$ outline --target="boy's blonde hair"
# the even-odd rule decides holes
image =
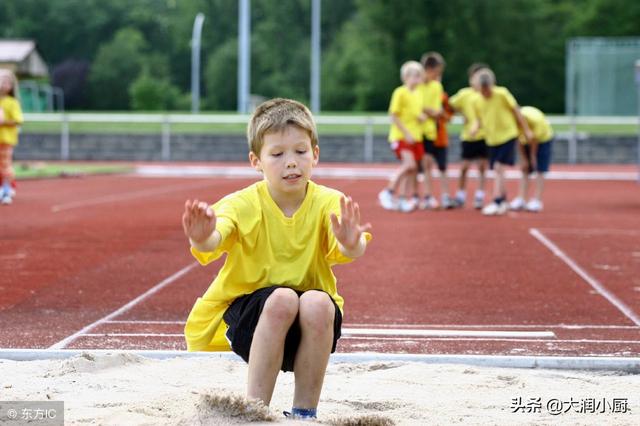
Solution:
[[[264,137],[267,133],[280,132],[286,130],[288,126],[295,126],[307,132],[310,138],[312,149],[318,145],[318,138],[316,125],[312,115],[308,108],[301,103],[294,100],[282,98],[275,98],[261,103],[254,112],[249,122],[247,129],[247,136],[250,151],[259,156],[263,145]]]
[[[401,79],[404,83],[408,77],[410,75],[414,73],[421,75],[423,71],[422,67],[419,62],[415,61],[407,61],[401,66],[400,73]]]

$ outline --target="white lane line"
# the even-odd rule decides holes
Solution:
[[[248,166],[173,166],[151,165],[141,165],[136,167],[135,174],[142,177],[180,177],[184,178],[203,177],[240,178],[257,178],[261,176]],[[373,179],[385,179],[394,173],[394,169],[377,167],[317,167],[312,174],[316,178],[350,178]],[[545,178],[549,180],[599,180],[632,181],[637,180],[637,172],[579,171],[550,171]],[[520,179],[521,175],[520,171],[510,170],[506,172],[506,179]],[[449,171],[449,176],[455,178],[459,176],[460,170],[456,168]],[[470,170],[467,175],[471,178],[475,178],[479,175],[476,170]],[[493,177],[493,172],[486,173],[489,178]]]
[[[631,237],[640,236],[640,231],[636,230],[628,229],[618,229],[596,228],[538,228],[539,232],[552,233],[570,234],[581,235],[585,235],[589,236],[594,235],[606,235],[627,236]]]
[[[167,325],[171,324],[184,325],[186,321],[170,321],[148,320],[110,320],[103,323],[112,324],[167,324]]]
[[[139,198],[152,196],[166,193],[203,187],[212,186],[211,182],[199,182],[190,184],[166,186],[161,188],[148,189],[130,192],[121,192],[114,194],[107,195],[90,199],[55,205],[51,209],[52,213],[78,208],[108,203],[112,203]]]
[[[344,327],[353,328],[399,328],[414,329],[437,328],[453,329],[457,328],[462,329],[494,329],[498,328],[521,329],[621,329],[640,330],[640,326],[628,325],[600,325],[578,324],[550,324],[528,325],[492,324],[487,325],[439,324],[366,324],[351,323],[343,325]]]
[[[161,337],[159,338],[166,337],[175,337],[184,338],[184,334],[164,333],[87,333],[80,336],[83,337]]]
[[[640,326],[640,317],[628,306],[621,300],[612,293],[597,280],[589,274],[567,255],[556,245],[546,237],[536,228],[531,228],[529,231],[531,235],[548,248],[553,254],[557,256],[563,261],[575,272],[581,277],[597,292],[606,299],[635,324]]]
[[[342,328],[342,334],[346,336],[385,336],[426,337],[491,337],[514,338],[528,337],[533,338],[556,338],[555,334],[550,331],[503,331],[481,330],[434,330],[436,329],[426,330],[392,329],[376,329],[354,328]]]
[[[420,338],[443,337],[478,338],[478,337],[515,338],[555,338],[556,336],[553,332],[547,331],[533,332],[519,331],[488,331],[466,330],[417,330],[395,329],[358,329],[342,328],[342,335],[352,337],[360,336],[365,337],[377,336],[397,338],[406,337],[416,337]],[[101,336],[106,336],[113,337],[117,336],[128,337],[146,337],[161,336],[180,337],[184,336],[183,334],[167,333],[118,333],[105,332],[103,333],[86,333],[81,335],[94,337]]]
[[[498,324],[480,325],[458,324],[368,324],[348,323],[343,326],[343,330],[346,328],[362,329],[370,328],[387,330],[395,328],[420,330],[425,329],[496,329],[505,328],[517,330],[518,329],[570,329],[568,330],[584,329],[640,330],[640,326],[630,325],[600,325],[578,324],[544,324],[534,325]],[[103,322],[106,324],[142,324],[177,325],[185,325],[185,321],[140,320],[111,320]]]
[[[102,324],[106,321],[110,320],[120,315],[129,310],[136,305],[177,280],[186,274],[192,269],[198,265],[198,262],[193,262],[160,282],[156,285],[118,309],[94,322],[53,345],[48,348],[51,349],[62,349],[72,342],[80,336],[87,333],[96,327]]]
[[[340,339],[353,340],[391,341],[407,342],[410,341],[447,341],[451,342],[462,341],[493,341],[516,342],[542,342],[550,344],[565,343],[606,343],[629,344],[640,345],[640,340],[612,340],[590,339],[558,339],[554,340],[544,339],[531,339],[509,338],[500,338],[480,337],[476,338],[464,337],[410,337],[358,336],[344,336]]]

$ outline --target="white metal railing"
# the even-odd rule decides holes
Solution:
[[[25,121],[34,122],[60,123],[60,133],[61,160],[69,160],[69,147],[70,123],[108,123],[159,124],[161,128],[162,151],[161,158],[168,161],[171,156],[171,125],[176,124],[220,124],[224,125],[245,124],[249,121],[250,115],[244,114],[198,114],[170,113],[164,114],[134,113],[25,113]],[[577,132],[577,125],[605,125],[609,126],[624,125],[639,125],[639,118],[631,116],[556,116],[552,115],[547,117],[552,125],[563,125],[570,126],[569,131],[564,134],[568,139],[568,158],[570,163],[575,163],[577,159],[577,141],[585,135]],[[318,125],[356,125],[364,127],[364,159],[368,162],[373,161],[374,126],[389,125],[391,120],[385,115],[355,115],[351,116],[333,115],[316,115],[315,120]],[[457,115],[452,119],[452,124],[463,124],[462,116]]]

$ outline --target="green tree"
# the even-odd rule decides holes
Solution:
[[[129,97],[128,88],[142,69],[146,56],[144,55],[147,44],[143,36],[137,29],[125,28],[118,31],[111,41],[101,46],[92,65],[89,77],[90,91],[95,107],[102,109],[127,109],[129,105]]]

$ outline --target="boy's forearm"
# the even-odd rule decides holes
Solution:
[[[363,232],[355,248],[348,249],[338,242],[339,248],[342,254],[348,257],[353,259],[357,258],[361,256],[365,253],[367,244],[365,236]]]
[[[516,106],[513,110],[517,121],[524,133],[526,137],[526,135],[531,132],[531,131],[528,124],[526,120],[520,111],[519,107]]]
[[[410,135],[410,133],[406,127],[404,125],[397,115],[393,114],[391,114],[391,119],[394,124],[398,127],[405,136]]]
[[[205,240],[200,242],[197,242],[189,238],[189,241],[192,247],[201,252],[211,252],[215,251],[220,244],[222,239],[221,234],[217,230],[213,230],[215,231]]]

